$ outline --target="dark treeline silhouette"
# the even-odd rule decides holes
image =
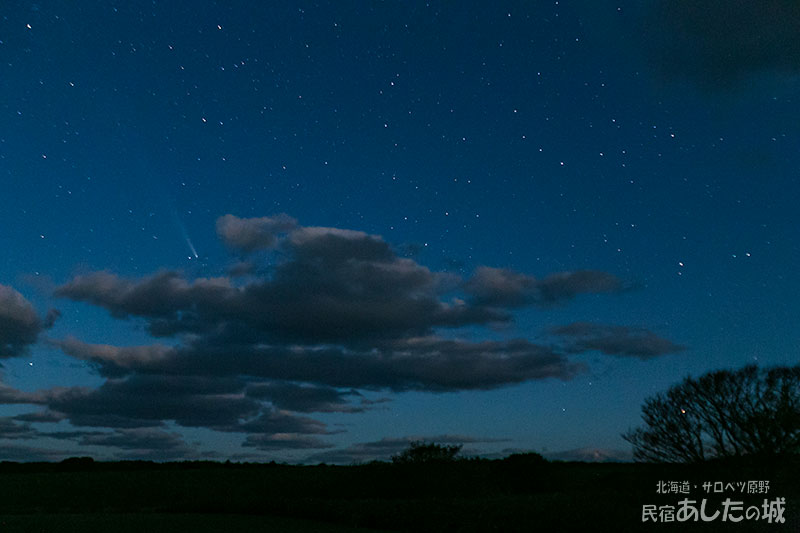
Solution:
[[[646,399],[642,409],[642,416],[645,426],[634,429],[622,436],[633,445],[634,459],[650,462],[680,462],[695,463],[711,459],[722,459],[751,456],[767,458],[800,454],[800,366],[763,369],[751,365],[735,371],[721,370],[707,373],[696,379],[688,377],[665,392]]]
[[[679,464],[550,462],[535,453],[523,453],[496,460],[469,458],[415,462],[378,462],[346,466],[321,465],[305,466],[271,463],[220,463],[208,461],[161,463],[142,461],[106,462],[81,458],[60,463],[0,463],[0,526],[2,531],[194,531],[348,531],[363,527],[370,531],[450,531],[473,532],[498,531],[634,531],[640,529],[643,504],[674,505],[685,496],[656,494],[657,481],[688,481],[693,487],[690,499],[709,498],[708,509],[718,508],[726,495],[705,494],[700,488],[707,481],[769,480],[769,497],[786,497],[786,529],[796,530],[800,514],[792,503],[800,500],[800,461],[789,458],[777,463],[758,462]],[[728,531],[731,523],[683,523],[680,530]],[[748,505],[761,505],[765,495],[736,495]]]
[[[429,443],[421,441],[414,441],[402,452],[392,457],[393,464],[419,464],[435,462],[446,462],[455,460],[464,445],[446,445],[435,443]]]
[[[536,453],[519,453],[497,460],[458,456],[459,446],[416,442],[399,456],[415,459],[344,466],[194,461],[161,463],[146,461],[105,462],[82,457],[55,463],[0,463],[0,531],[163,531],[286,531],[450,531],[473,532],[498,531],[639,531],[643,504],[674,505],[687,495],[656,494],[659,481],[687,481],[692,487],[691,500],[708,499],[708,509],[719,508],[726,494],[707,494],[700,489],[705,482],[761,480],[770,481],[769,497],[786,497],[786,530],[800,527],[800,512],[790,503],[800,501],[800,457],[783,457],[779,463],[751,457],[691,464],[637,463],[589,463],[548,461]],[[728,531],[731,523],[682,523],[680,531]],[[762,505],[765,494],[735,496],[749,505]]]

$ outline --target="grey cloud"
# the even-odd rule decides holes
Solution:
[[[624,289],[622,282],[614,276],[605,272],[585,270],[580,271],[556,273],[548,276],[538,283],[539,301],[546,303],[555,303],[571,299],[580,294],[592,293],[597,294],[618,292]]]
[[[259,383],[249,385],[246,391],[247,396],[270,401],[277,408],[298,412],[362,412],[365,408],[349,404],[347,397],[352,396],[361,396],[358,392],[354,390],[343,392],[330,387],[309,386],[283,382],[273,382],[269,383]]]
[[[282,381],[306,382],[329,387],[436,391],[490,389],[531,380],[548,378],[569,379],[585,370],[584,364],[569,362],[565,356],[549,348],[523,340],[474,342],[434,337],[418,337],[377,344],[366,350],[345,349],[337,346],[317,347],[283,346],[222,346],[193,345],[177,349],[172,356],[160,361],[141,361],[135,365],[128,364],[124,371],[145,374],[228,376],[244,375]],[[100,368],[105,375],[118,375],[122,369],[105,360],[106,369]],[[95,351],[94,345],[84,344],[86,352]],[[71,345],[74,350],[80,349],[77,341]]]
[[[288,258],[277,266],[271,278],[263,277],[237,288],[226,278],[186,280],[174,272],[162,272],[140,280],[127,280],[106,272],[99,272],[75,278],[57,289],[56,295],[105,307],[115,317],[139,316],[146,320],[151,333],[157,336],[170,336],[188,333],[220,338],[248,336],[262,342],[280,340],[308,343],[338,341],[358,342],[367,339],[383,339],[428,334],[436,327],[450,327],[510,320],[507,314],[458,301],[441,301],[440,284],[447,276],[435,273],[412,260],[396,257],[386,243],[379,238],[362,233],[328,228],[300,228],[292,232],[286,243]]]
[[[38,435],[37,431],[29,426],[27,423],[21,423],[17,420],[11,417],[2,417],[0,420],[0,439],[9,439],[13,440],[22,439],[31,439],[37,437]]]
[[[276,434],[272,435],[248,435],[245,440],[242,446],[247,447],[252,447],[261,450],[307,449],[331,448],[332,445],[314,437],[289,434]]]
[[[473,276],[465,283],[465,291],[472,296],[478,304],[490,306],[515,307],[521,306],[534,299],[537,283],[536,278],[507,269],[487,267],[479,267]]]
[[[62,460],[67,457],[76,453],[63,450],[55,450],[37,447],[2,445],[0,448],[0,460],[8,461],[29,462],[53,462]]]
[[[528,305],[551,305],[571,300],[580,294],[591,293],[610,293],[623,291],[624,285],[618,278],[606,272],[585,270],[555,273],[540,280],[511,270],[487,267],[479,267],[473,276],[464,285],[464,290],[473,297],[475,304],[484,306],[513,308]]]
[[[124,318],[132,315],[153,318],[171,318],[176,319],[181,310],[189,310],[198,306],[205,309],[224,302],[235,291],[226,278],[200,279],[190,282],[186,281],[176,272],[164,271],[138,281],[127,280],[108,272],[97,272],[76,277],[69,282],[57,288],[54,295],[78,301],[84,301],[105,308],[116,318]]]
[[[179,445],[176,434],[163,432],[165,422],[172,421],[182,427],[200,427],[223,432],[252,434],[251,442],[267,441],[270,436],[289,434],[297,435],[320,434],[331,434],[324,423],[271,408],[260,401],[244,395],[245,381],[235,377],[173,376],[134,374],[121,379],[109,379],[97,389],[65,389],[46,398],[47,412],[54,416],[35,421],[66,419],[74,426],[115,428],[114,433],[78,432],[74,434],[44,433],[40,435],[77,440],[81,444],[124,448],[122,442],[132,442],[130,448],[149,453],[162,452],[168,448],[176,453],[190,452]]]
[[[555,452],[544,454],[549,460],[568,461],[603,463],[608,462],[633,462],[633,456],[631,452],[611,449],[589,448],[579,448],[577,449],[567,450],[559,452]]]
[[[56,315],[48,315],[47,320],[43,321],[36,312],[32,304],[13,288],[5,285],[0,285],[0,358],[16,357],[24,354],[28,346],[35,343],[40,332],[55,321]]]
[[[193,452],[180,435],[153,428],[119,428],[112,431],[41,431],[31,426],[29,422],[56,422],[62,419],[56,416],[47,416],[48,412],[20,416],[0,418],[0,439],[27,440],[47,438],[73,442],[81,446],[98,446],[134,452],[138,455],[150,458],[177,458],[190,456]],[[125,457],[131,457],[130,452]]]
[[[569,362],[566,358],[548,348],[523,340],[470,342],[432,337],[425,337],[398,341],[381,361],[385,375],[389,388],[397,389],[448,390],[489,389],[530,380],[552,378],[566,380],[585,370],[582,365]]]
[[[273,217],[248,218],[244,219],[228,214],[219,218],[216,223],[217,234],[227,246],[247,252],[274,247],[280,234],[285,233],[297,227],[297,221],[285,214],[280,214]]]
[[[161,426],[166,420],[173,420],[180,425],[191,427],[229,427],[237,424],[239,419],[257,414],[260,409],[260,404],[241,395],[244,385],[236,379],[205,378],[188,376],[168,376],[135,375],[122,379],[110,379],[94,391],[84,389],[66,392],[48,399],[47,404],[50,410],[64,415],[73,425],[80,426],[128,428]]]
[[[159,344],[142,346],[120,347],[109,345],[86,344],[72,337],[67,337],[66,339],[49,341],[50,344],[59,348],[68,355],[77,359],[86,360],[100,366],[106,370],[105,375],[111,377],[127,374],[129,369],[165,360],[170,354],[174,353],[174,348]]]
[[[43,324],[43,329],[48,329],[54,326],[55,322],[63,315],[59,310],[55,309],[49,309],[44,319]]]
[[[64,419],[64,415],[48,411],[38,411],[17,415],[13,417],[16,420],[27,422],[46,423],[53,423],[58,422]]]
[[[242,423],[235,427],[230,428],[231,430],[264,435],[297,434],[331,434],[325,424],[316,420],[306,417],[298,416],[274,409],[265,409],[259,416],[252,420]]]
[[[43,403],[43,398],[41,394],[22,391],[9,386],[3,383],[0,383],[0,404],[38,404]]]
[[[258,267],[254,262],[250,261],[237,261],[237,262],[229,266],[226,271],[230,277],[235,278],[247,276],[256,274],[258,271]]]
[[[425,245],[418,243],[403,243],[395,247],[400,256],[411,258],[419,256],[425,249]]]
[[[685,347],[674,343],[667,339],[658,336],[647,329],[623,326],[613,326],[581,322],[577,322],[569,325],[555,328],[551,332],[565,339],[569,350],[576,352],[582,352],[594,350],[610,355],[639,358],[644,360],[659,356],[684,351]]]
[[[186,443],[180,434],[173,432],[169,432],[154,428],[118,428],[112,431],[57,431],[53,432],[30,430],[31,434],[29,438],[47,438],[68,441],[80,446],[94,446],[111,449],[114,456],[121,459],[163,460],[176,459],[195,458],[198,454]]]
[[[129,450],[172,452],[178,452],[182,455],[186,454],[190,449],[180,434],[151,428],[133,428],[131,429],[118,429],[112,432],[93,432],[83,435],[80,441],[81,445],[92,445],[110,447]]]
[[[441,435],[425,436],[384,437],[380,440],[359,444],[365,448],[374,449],[405,450],[411,443],[420,441],[441,444],[458,444],[506,442],[507,439],[473,437],[468,435],[448,434],[439,434]]]
[[[290,234],[287,244],[299,257],[301,261],[308,260],[322,260],[329,264],[336,264],[352,260],[383,263],[392,262],[397,257],[388,244],[381,237],[354,230],[324,227],[300,227]]]
[[[38,435],[41,436],[45,436],[49,438],[60,440],[75,441],[87,438],[85,437],[108,435],[108,432],[96,431],[74,430],[76,431],[61,431],[43,432]]]

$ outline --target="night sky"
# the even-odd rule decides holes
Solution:
[[[512,2],[275,2],[10,0],[0,9],[0,240],[5,260],[0,263],[0,460],[55,460],[80,454],[102,459],[201,459],[347,463],[388,457],[416,439],[465,444],[464,453],[492,457],[528,450],[563,459],[594,452],[629,459],[631,450],[620,434],[639,424],[642,400],[691,375],[744,365],[796,364],[800,342],[798,199],[800,192],[800,2],[785,0],[695,0]]]

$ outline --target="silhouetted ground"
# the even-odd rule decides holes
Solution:
[[[451,463],[399,465],[380,463],[356,466],[297,466],[270,464],[172,463],[121,462],[105,463],[72,460],[62,463],[0,463],[0,532],[181,531],[203,532],[312,531],[328,532],[392,530],[401,531],[640,531],[800,531],[800,462],[796,459],[779,461],[711,463],[696,466],[631,464],[549,463],[532,456],[518,456],[499,461],[464,460]],[[701,503],[706,498],[706,515],[721,512],[712,522],[642,523],[643,505],[654,505],[667,512],[685,498]],[[722,521],[724,498],[742,502],[742,510],[731,509],[731,517],[744,516],[748,507],[757,506],[761,515],[764,500],[772,501],[784,496],[783,524],[745,518],[740,522]],[[689,494],[657,494],[658,481],[689,482]],[[750,481],[769,481],[768,493],[748,494],[746,485]],[[711,482],[708,495],[702,486]]]

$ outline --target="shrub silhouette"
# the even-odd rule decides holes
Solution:
[[[645,425],[623,434],[623,438],[633,445],[634,458],[640,461],[663,462],[697,462],[709,459],[750,456],[773,457],[800,453],[800,366],[760,369],[753,364],[735,371],[723,370],[707,373],[696,379],[688,377],[667,391],[648,398],[642,407],[642,417]]]
[[[463,445],[443,445],[435,443],[428,443],[421,441],[415,441],[410,443],[409,447],[400,453],[392,457],[393,464],[412,464],[435,463],[450,462],[455,460]]]
[[[502,461],[506,463],[521,466],[534,466],[546,464],[547,460],[540,454],[535,452],[524,452],[522,453],[514,453],[504,458]]]

